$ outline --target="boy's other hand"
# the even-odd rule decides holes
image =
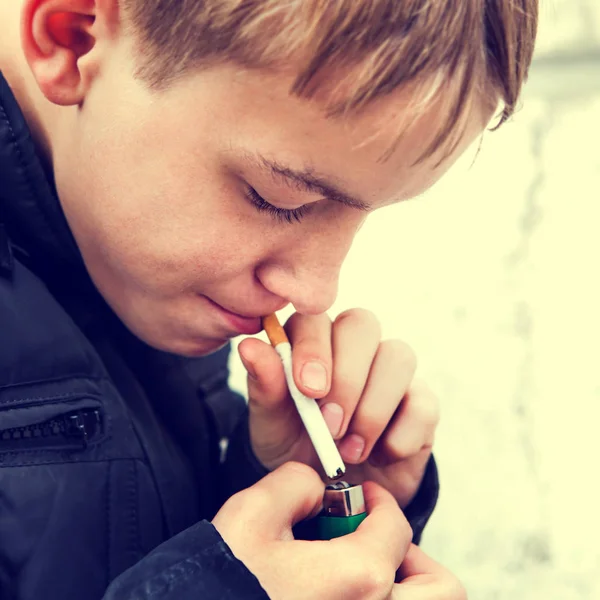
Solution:
[[[412,531],[397,503],[390,493],[371,481],[364,484],[364,492],[368,515],[354,533],[328,541],[306,541],[293,539],[292,526],[298,522],[316,515],[322,503],[324,486],[317,473],[307,466],[296,463],[286,463],[253,486],[231,497],[214,518],[213,523],[236,557],[240,559],[257,578],[270,597],[279,600],[297,600],[309,598],[313,600],[393,599],[414,600],[464,600],[463,588],[453,575],[438,565],[411,543]]]
[[[416,366],[415,356],[409,346],[399,340],[381,340],[380,325],[372,313],[361,309],[353,309],[343,313],[332,322],[327,315],[307,316],[296,313],[288,321],[285,327],[293,348],[293,364],[295,380],[300,390],[306,395],[317,399],[347,467],[346,480],[356,484],[369,480],[377,482],[390,491],[402,507],[406,507],[417,492],[429,458],[439,417],[437,397],[421,382],[413,379]],[[318,459],[289,394],[279,356],[271,346],[255,338],[248,338],[239,345],[240,356],[248,372],[249,423],[252,446],[257,457],[267,468],[273,469],[290,460],[306,463],[321,472]]]

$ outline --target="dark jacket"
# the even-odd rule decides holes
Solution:
[[[209,521],[229,495],[256,482],[266,472],[250,451],[245,401],[228,388],[228,348],[201,359],[182,358],[152,349],[131,334],[109,308],[91,282],[58,201],[50,170],[36,153],[26,122],[7,84],[0,73],[0,599],[5,600],[160,600],[266,598],[258,580],[237,560]],[[417,542],[437,498],[437,476],[431,460],[423,486],[407,511]]]

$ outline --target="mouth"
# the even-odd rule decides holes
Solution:
[[[219,313],[220,318],[226,323],[229,329],[237,335],[252,335],[258,333],[263,330],[261,316],[246,316],[231,311],[218,304],[209,298],[205,296],[204,297],[215,311]]]

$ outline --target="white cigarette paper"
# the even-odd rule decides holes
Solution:
[[[299,414],[327,476],[331,479],[337,479],[345,474],[345,466],[318,405],[315,399],[305,396],[297,387],[293,377],[292,360],[292,350],[289,342],[280,342],[274,347],[282,361],[288,388],[297,408]]]

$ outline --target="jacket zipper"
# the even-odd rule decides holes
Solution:
[[[17,450],[27,448],[44,448],[85,450],[89,443],[101,435],[103,428],[102,415],[98,409],[84,409],[64,414],[43,422],[26,426],[0,430],[0,451]]]

